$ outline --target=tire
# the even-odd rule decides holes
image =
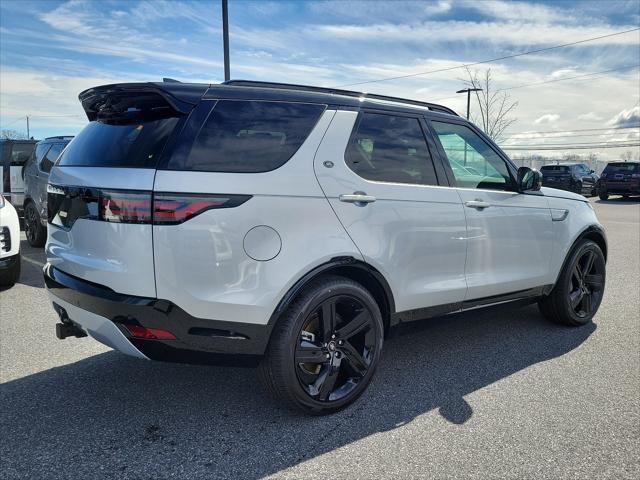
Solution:
[[[275,398],[291,409],[314,415],[334,413],[353,403],[364,391],[371,381],[380,358],[383,341],[383,321],[378,305],[370,293],[360,284],[347,278],[328,274],[312,281],[280,317],[272,333],[266,354],[258,368],[258,375],[261,381]]]
[[[24,224],[26,237],[30,246],[38,248],[45,246],[47,232],[45,227],[43,227],[40,218],[40,216],[36,208],[34,203],[30,201],[25,207],[24,216]]]
[[[600,191],[598,197],[599,195],[600,200],[601,200],[605,201],[609,199],[609,194],[605,191]]]
[[[0,270],[0,287],[10,287],[14,285],[19,279],[21,270],[21,261],[20,252],[16,256],[17,258],[10,267],[4,270]]]
[[[583,185],[581,181],[577,181],[574,187],[574,193],[581,194],[583,193]]]
[[[571,326],[581,326],[591,322],[601,302],[604,291],[606,276],[606,270],[605,259],[601,249],[595,242],[588,240],[581,240],[573,249],[564,265],[557,282],[551,293],[539,301],[539,307],[541,312],[546,318],[555,322]]]

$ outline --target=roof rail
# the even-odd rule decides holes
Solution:
[[[362,98],[379,100],[425,107],[430,110],[458,116],[456,112],[449,108],[438,104],[390,96],[359,92],[355,91],[337,89],[333,88],[281,83],[246,80],[230,80],[222,83],[224,85],[253,87],[277,89],[306,91],[323,93]]]

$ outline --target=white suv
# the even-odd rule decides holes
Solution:
[[[604,289],[607,246],[604,233],[587,199],[569,192],[540,187],[540,173],[516,166],[483,132],[445,107],[433,104],[354,92],[258,82],[234,81],[218,85],[185,84],[174,82],[108,85],[84,91],[79,97],[91,123],[67,146],[52,170],[48,190],[49,223],[45,280],[61,322],[57,326],[58,338],[90,335],[100,342],[138,358],[203,363],[258,364],[261,378],[275,395],[289,405],[311,413],[335,412],[352,402],[366,389],[378,364],[385,334],[400,323],[511,301],[538,302],[545,317],[573,326],[590,322],[600,303]]]

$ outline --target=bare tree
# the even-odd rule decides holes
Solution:
[[[494,89],[490,68],[482,72],[477,70],[472,71],[467,67],[467,73],[469,78],[464,82],[471,88],[477,88],[482,90],[474,92],[479,105],[480,113],[473,115],[472,121],[480,126],[484,132],[496,142],[502,140],[504,131],[517,120],[511,116],[518,103],[517,101],[512,101],[510,95],[504,91]]]
[[[3,139],[11,139],[16,140],[27,139],[27,135],[17,130],[3,129],[0,132],[0,138]]]

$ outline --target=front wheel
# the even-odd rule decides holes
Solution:
[[[546,318],[559,323],[574,326],[579,326],[589,323],[599,308],[604,292],[606,274],[605,259],[602,250],[595,242],[588,240],[582,240],[574,249],[564,267],[552,292],[546,297],[539,301],[540,310]]]
[[[379,307],[370,293],[361,285],[347,278],[332,275],[321,277],[313,281],[282,315],[272,333],[267,352],[259,368],[259,377],[274,396],[289,407],[314,415],[331,413],[341,410],[356,400],[366,389],[372,378],[380,357],[383,341],[383,324]]]

